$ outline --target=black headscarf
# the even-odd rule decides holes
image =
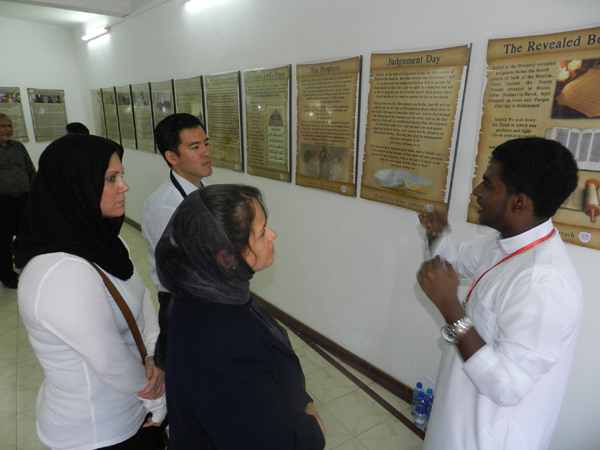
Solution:
[[[102,137],[87,135],[69,135],[57,139],[44,150],[39,161],[39,169],[29,196],[18,237],[14,244],[15,263],[17,267],[23,267],[37,255],[59,252],[69,253],[92,261],[109,273],[123,280],[129,279],[133,273],[133,266],[125,246],[118,236],[124,217],[103,219],[100,205],[103,193],[105,176],[111,156],[116,153],[122,161],[124,149],[118,144]]]
[[[286,331],[276,321],[267,309],[251,295],[249,282],[255,273],[240,252],[236,249],[200,197],[200,191],[196,191],[187,196],[177,209],[157,245],[155,253],[157,273],[162,285],[175,297],[192,298],[203,302],[240,305],[247,304],[252,313],[256,315],[276,338],[291,349],[291,345]],[[218,189],[218,184],[203,189]]]

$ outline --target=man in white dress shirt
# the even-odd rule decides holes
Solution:
[[[142,232],[147,244],[148,256],[151,266],[151,277],[158,290],[158,294],[160,306],[159,319],[161,327],[161,334],[156,344],[155,364],[164,369],[164,352],[166,343],[168,324],[168,307],[170,303],[170,295],[159,281],[156,271],[154,251],[171,217],[178,206],[188,194],[203,186],[203,179],[212,174],[211,155],[208,138],[203,126],[197,117],[186,113],[180,113],[168,116],[157,125],[155,131],[155,138],[157,146],[171,170],[168,179],[144,202],[142,217]]]
[[[558,232],[550,219],[577,186],[577,166],[570,152],[558,143],[540,138],[526,138],[508,141],[495,149],[482,182],[473,191],[479,206],[479,222],[498,231],[483,238],[456,246],[443,231],[448,225],[445,216],[436,213],[418,216],[427,233],[424,263],[416,276],[421,288],[440,311],[447,325],[442,328],[442,335],[448,342],[444,348],[437,381],[435,400],[423,450],[535,450],[548,448],[557,421],[567,383],[581,318],[583,301],[580,281]],[[462,303],[457,296],[458,278],[473,280],[469,292]]]

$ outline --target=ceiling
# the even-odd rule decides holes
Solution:
[[[64,27],[73,28],[79,25],[99,16],[104,16],[115,19],[124,17],[153,6],[166,0],[80,0],[39,0],[35,1],[23,0],[12,0],[8,1],[0,1],[0,16]]]

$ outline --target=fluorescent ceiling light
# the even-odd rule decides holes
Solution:
[[[104,27],[100,27],[87,34],[83,36],[82,35],[82,40],[87,41],[89,41],[105,34],[109,32],[109,28],[105,26]]]
[[[225,0],[187,0],[185,5],[187,10],[191,12],[198,11],[211,7],[220,3]]]

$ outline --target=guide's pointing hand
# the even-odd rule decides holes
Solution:
[[[445,228],[449,228],[449,226],[446,215],[435,211],[427,214],[419,214],[419,220],[421,224],[425,229],[430,243],[436,238],[442,234],[442,232]]]

